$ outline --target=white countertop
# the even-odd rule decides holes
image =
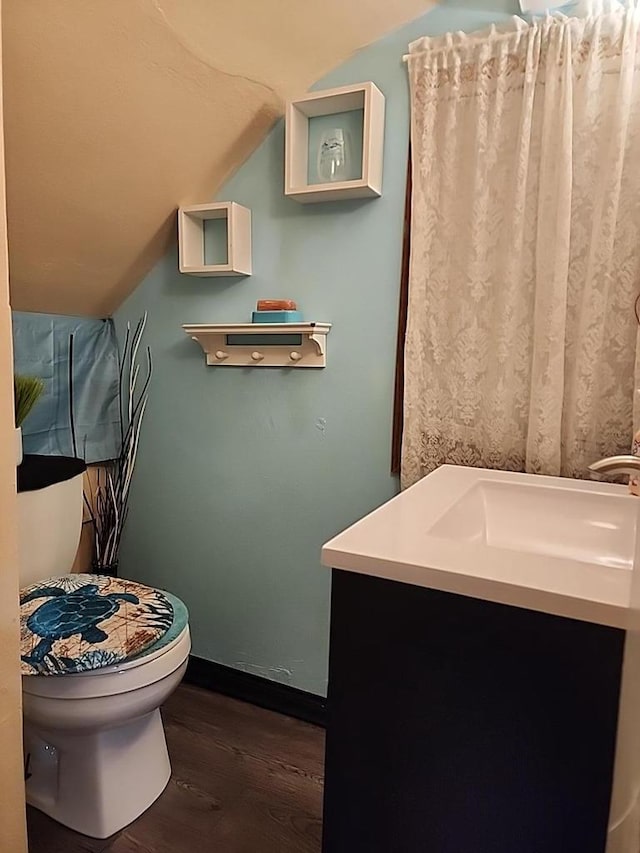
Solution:
[[[544,488],[538,495],[573,493],[580,496],[587,493],[623,509],[626,518],[633,519],[633,529],[627,533],[634,538],[626,550],[633,553],[636,536],[636,517],[640,512],[640,499],[629,496],[624,486],[453,466],[443,466],[326,543],[322,550],[322,563],[327,566],[419,586],[625,629],[628,623],[633,557],[622,567],[497,547],[481,541],[458,540],[433,534],[432,528],[481,479],[483,483],[516,484],[516,488]],[[537,528],[534,516],[530,521],[533,539]],[[594,526],[609,528],[615,525],[595,521]],[[558,530],[563,521],[561,512],[557,522]],[[608,530],[598,535],[619,535]]]

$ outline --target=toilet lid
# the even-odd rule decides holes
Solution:
[[[130,656],[129,660],[134,661],[147,657],[158,652],[173,643],[184,631],[188,624],[189,616],[187,607],[182,600],[166,590],[162,590],[163,595],[168,599],[173,608],[173,621],[171,626],[161,638],[135,655]]]
[[[22,590],[20,597],[21,625],[21,675],[59,675],[97,669],[131,659],[159,641],[172,626],[174,617],[173,605],[161,591],[133,581],[91,574],[71,574],[37,583]]]

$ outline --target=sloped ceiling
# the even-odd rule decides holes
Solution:
[[[112,312],[166,249],[175,232],[175,207],[208,199],[237,166],[247,158],[283,111],[284,101],[299,94],[358,49],[427,10],[434,0],[324,0],[318,4],[301,0],[30,0],[3,0],[3,59],[10,268],[12,307],[21,310],[101,316]]]

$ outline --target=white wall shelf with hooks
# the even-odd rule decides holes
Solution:
[[[332,325],[328,323],[296,323],[260,324],[255,323],[233,324],[187,324],[182,327],[186,334],[200,345],[205,354],[207,366],[322,368],[326,366],[326,339]]]
[[[369,81],[363,83],[311,93],[288,103],[286,107],[285,130],[285,195],[301,203],[311,203],[380,196],[382,191],[385,97],[373,82]],[[361,111],[362,143],[351,154],[350,158],[354,163],[359,161],[359,176],[352,179],[326,183],[313,181],[315,151],[310,151],[310,126],[313,121],[322,117],[335,115],[338,123],[338,116]]]
[[[235,202],[216,202],[180,207],[178,213],[179,268],[181,273],[204,277],[251,275],[252,269],[251,238],[251,210]],[[222,263],[205,263],[205,223],[211,220],[223,220],[226,227],[226,257]]]

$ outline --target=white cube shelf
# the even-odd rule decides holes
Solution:
[[[285,195],[303,203],[309,203],[381,196],[382,190],[385,97],[372,81],[312,93],[302,98],[289,102],[286,109],[285,142]],[[363,110],[363,135],[361,157],[362,170],[359,178],[346,181],[310,184],[308,180],[309,164],[309,120],[316,117],[348,112]]]
[[[181,273],[203,277],[251,275],[252,269],[251,244],[251,210],[235,202],[216,202],[214,203],[194,205],[179,208],[178,213],[179,267]],[[205,221],[217,219],[226,219],[227,239],[227,257],[225,263],[213,264],[205,264]]]

